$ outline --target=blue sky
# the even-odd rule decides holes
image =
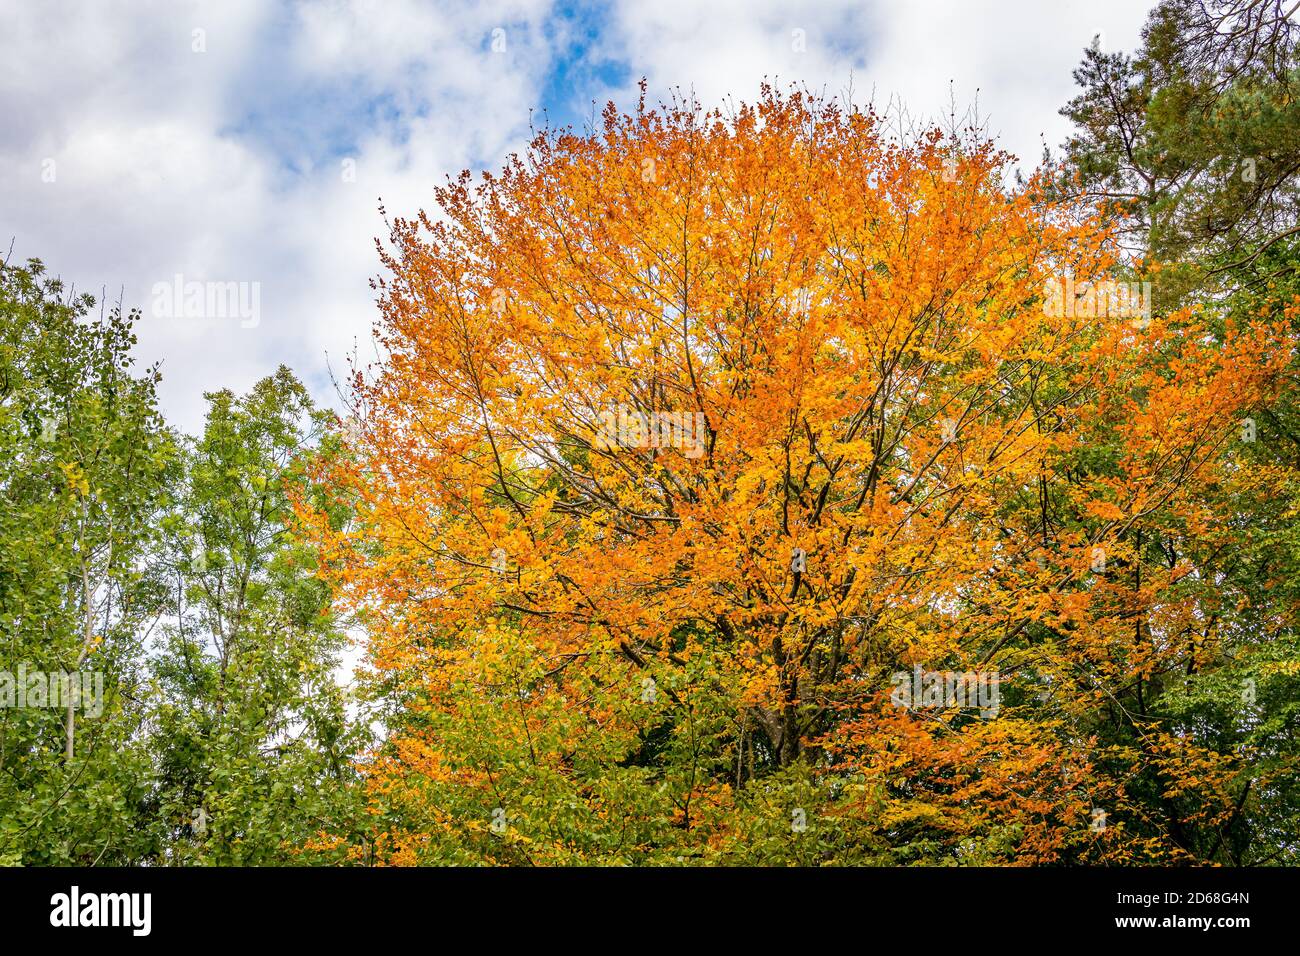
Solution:
[[[975,104],[991,135],[1033,165],[1045,144],[1057,146],[1067,130],[1057,111],[1074,92],[1070,73],[1094,33],[1108,49],[1133,49],[1149,5],[1139,0],[832,0],[805,4],[747,0],[647,0],[559,3],[542,0],[279,0],[52,0],[0,5],[0,235],[18,260],[34,255],[77,286],[141,308],[139,359],[164,363],[163,406],[174,423],[191,430],[201,422],[204,390],[245,387],[286,362],[327,402],[333,402],[326,356],[337,372],[354,346],[365,360],[375,307],[368,280],[380,271],[373,240],[385,232],[376,207],[381,196],[391,215],[409,215],[430,204],[432,187],[463,168],[495,168],[528,140],[529,122],[582,127],[607,99],[630,109],[643,76],[654,100],[680,86],[711,107],[727,97],[753,99],[765,77],[839,94],[851,86],[855,97],[920,123]],[[260,293],[259,320],[156,314],[151,291],[180,274],[188,281],[256,283]]]

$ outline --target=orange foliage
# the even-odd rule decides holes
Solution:
[[[888,139],[877,115],[767,89],[759,103],[727,116],[678,107],[623,116],[608,108],[597,136],[541,135],[498,175],[461,176],[436,192],[440,215],[395,220],[381,288],[383,368],[354,378],[361,432],[351,456],[330,466],[358,509],[345,532],[320,531],[328,567],[367,621],[376,678],[403,690],[409,717],[369,769],[377,809],[403,806],[407,824],[375,811],[390,862],[415,862],[429,832],[486,827],[451,809],[450,787],[484,796],[516,769],[539,794],[559,780],[592,815],[585,827],[641,812],[600,791],[597,780],[630,763],[654,720],[684,736],[688,718],[714,707],[710,757],[681,786],[667,824],[701,846],[734,849],[758,812],[742,795],[795,765],[820,785],[840,779],[815,810],[820,826],[858,826],[856,840],[884,848],[923,840],[963,859],[1170,859],[1169,845],[1129,832],[1124,774],[1134,760],[1159,760],[1171,788],[1216,785],[1231,769],[1145,729],[1146,753],[1110,751],[1090,732],[1088,718],[1160,671],[1196,611],[1179,584],[1192,570],[1142,560],[1142,535],[1193,534],[1218,520],[1184,492],[1214,474],[1246,408],[1267,394],[1284,350],[1262,326],[1242,325],[1216,340],[1197,311],[1117,315],[1097,298],[1086,308],[1050,308],[1046,289],[1070,276],[1078,289],[1119,275],[1108,230],[1071,207],[1005,181],[1007,158],[987,143],[960,144],[933,131],[905,144]],[[994,674],[1001,692],[995,715],[954,707],[896,707],[890,675],[914,669]],[[545,807],[514,822],[531,860],[571,860],[581,839],[542,827]],[[450,737],[436,715],[481,722],[481,747]],[[1106,829],[1089,825],[1095,807],[1109,809]],[[521,771],[499,757],[523,752]]]

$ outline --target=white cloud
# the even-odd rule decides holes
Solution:
[[[384,231],[376,206],[381,195],[391,215],[409,215],[432,202],[432,187],[464,167],[497,166],[528,137],[529,110],[545,105],[585,117],[592,99],[632,106],[641,74],[659,95],[678,85],[711,106],[728,94],[752,100],[764,75],[838,92],[852,79],[859,98],[899,95],[918,117],[936,117],[947,107],[950,80],[961,108],[975,96],[1008,147],[1034,161],[1041,131],[1054,146],[1066,130],[1056,111],[1073,93],[1070,72],[1093,33],[1103,30],[1108,44],[1132,48],[1147,9],[1128,0],[1044,6],[1030,0],[789,4],[760,0],[620,2],[597,23],[559,14],[547,0],[495,0],[473,4],[403,0],[268,4],[251,0],[92,2],[5,4],[0,13],[0,238],[15,237],[15,258],[38,255],[67,279],[144,309],[139,359],[164,361],[163,403],[174,423],[193,430],[203,411],[202,391],[228,386],[243,390],[284,361],[329,402],[333,399],[324,374],[326,350],[341,371],[343,354],[359,339],[363,360],[374,311],[369,279],[380,269],[372,240]],[[187,278],[261,283],[261,323],[247,330],[231,319],[149,318],[151,288],[179,273]],[[570,42],[585,49],[577,78],[599,76],[602,63],[620,63],[626,84],[604,89],[594,80],[555,93],[551,71]],[[55,182],[41,181],[47,158],[55,161]],[[355,161],[355,182],[342,176],[344,160]]]
[[[959,118],[975,103],[990,132],[1030,166],[1037,164],[1043,136],[1055,148],[1067,133],[1067,124],[1056,113],[1074,93],[1072,74],[1094,34],[1101,32],[1108,45],[1133,51],[1152,3],[1129,0],[1084,0],[1047,4],[1037,0],[908,0],[904,2],[843,0],[797,5],[771,0],[661,0],[655,3],[622,3],[605,31],[603,53],[629,61],[633,83],[643,74],[659,95],[673,87],[692,88],[703,103],[713,106],[728,95],[752,100],[764,78],[807,85],[837,95],[852,84],[855,101],[900,102],[917,122],[945,122],[954,100]],[[615,92],[620,103],[632,100],[631,86]]]

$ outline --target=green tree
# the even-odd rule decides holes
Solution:
[[[1173,270],[1161,275],[1162,304],[1171,309],[1191,295],[1227,294],[1244,285],[1257,287],[1295,270],[1293,254],[1300,215],[1300,64],[1297,54],[1300,30],[1282,0],[1207,3],[1202,0],[1163,0],[1152,13],[1143,33],[1143,47],[1133,57],[1092,47],[1074,74],[1082,91],[1061,111],[1076,127],[1064,147],[1071,172],[1088,197],[1125,215],[1128,251],[1138,258],[1154,258]]]
[[[171,580],[172,618],[161,630],[160,652],[152,664],[155,705],[150,713],[160,766],[156,810],[170,861],[212,864],[270,864],[293,860],[292,851],[344,810],[354,776],[351,760],[356,730],[348,717],[345,694],[335,678],[346,639],[326,586],[315,574],[314,558],[293,530],[292,496],[314,494],[306,469],[329,415],[315,408],[304,387],[283,367],[240,398],[226,390],[207,395],[210,406],[203,434],[187,452],[185,485],[165,523],[169,544],[165,559]]]
[[[1210,303],[1220,333],[1228,317],[1266,322],[1294,336],[1300,332],[1300,29],[1281,0],[1216,1],[1164,0],[1152,12],[1135,56],[1090,49],[1075,74],[1082,90],[1062,111],[1076,126],[1065,147],[1067,188],[1080,188],[1099,205],[1125,216],[1123,234],[1135,273],[1153,281],[1156,307],[1165,312],[1196,299]],[[1230,864],[1295,863],[1300,825],[1300,754],[1294,741],[1300,726],[1300,646],[1300,528],[1300,364],[1293,363],[1279,396],[1243,420],[1226,479],[1198,489],[1207,508],[1232,519],[1216,534],[1147,533],[1137,556],[1138,565],[1193,568],[1182,586],[1195,592],[1202,611],[1177,671],[1151,675],[1139,712],[1148,724],[1210,747],[1238,767],[1231,784],[1234,815],[1209,827],[1199,816],[1201,794],[1170,791],[1153,763],[1131,783],[1131,792],[1174,842],[1199,858]],[[1093,729],[1116,748],[1140,747],[1139,731],[1118,708]]]
[[[158,369],[133,370],[136,312],[93,313],[94,299],[74,295],[36,261],[0,270],[0,682],[0,810],[0,862],[15,864],[278,863],[329,858],[301,853],[318,829],[346,826],[360,723],[349,719],[346,694],[335,679],[346,638],[313,560],[293,529],[293,497],[320,497],[307,472],[327,415],[315,409],[302,385],[284,368],[240,398],[227,391],[211,394],[206,429],[198,440],[181,439],[166,427],[157,406]],[[24,675],[85,675],[104,692],[93,700],[3,693]]]
[[[149,789],[149,756],[141,730],[140,685],[142,652],[147,633],[165,611],[162,591],[147,558],[156,542],[156,518],[165,507],[176,464],[176,444],[159,416],[156,399],[157,368],[132,371],[135,315],[118,310],[92,317],[93,298],[73,295],[59,280],[47,277],[39,260],[0,269],[0,579],[0,663],[6,673],[83,674],[103,687],[102,697],[54,703],[51,694],[40,705],[0,709],[0,855],[10,862],[80,864],[131,859],[148,849],[148,826],[140,817]]]

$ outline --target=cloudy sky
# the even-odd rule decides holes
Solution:
[[[0,0],[0,238],[17,262],[33,256],[79,288],[142,309],[139,360],[164,363],[163,405],[173,423],[192,430],[201,422],[204,391],[226,386],[241,390],[285,362],[328,404],[336,404],[328,369],[343,370],[354,344],[365,358],[375,311],[369,281],[380,270],[373,240],[384,233],[378,201],[398,216],[432,205],[431,189],[450,173],[496,167],[529,139],[529,123],[582,126],[607,99],[629,109],[645,76],[653,100],[680,86],[711,107],[727,96],[753,100],[764,77],[904,108],[915,121],[936,120],[976,105],[990,132],[1029,166],[1067,133],[1057,111],[1073,94],[1072,70],[1095,33],[1107,49],[1133,50],[1149,6],[1144,0],[826,0],[804,4],[749,0],[624,0],[605,4],[514,0]],[[257,293],[257,318],[191,316],[158,303],[158,289],[181,282],[241,282],[246,306]]]

